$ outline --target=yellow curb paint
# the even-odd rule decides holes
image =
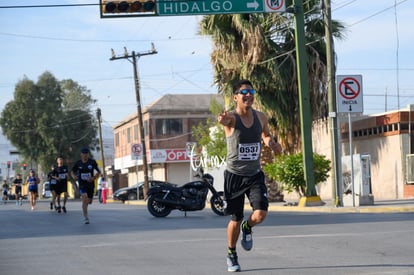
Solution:
[[[316,206],[320,206],[324,204],[319,196],[312,196],[310,197],[304,197],[300,198],[298,205],[298,207]]]

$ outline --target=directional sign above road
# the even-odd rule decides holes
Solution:
[[[185,1],[166,0],[157,2],[157,14],[160,16],[192,15],[228,14],[247,13],[277,12],[283,12],[286,10],[285,5],[285,0],[212,0],[199,0]]]

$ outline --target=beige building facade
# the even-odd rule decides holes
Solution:
[[[192,133],[193,127],[206,122],[207,118],[213,118],[209,108],[212,100],[223,104],[222,96],[215,94],[187,94],[177,95],[167,94],[147,106],[143,108],[142,114],[144,130],[146,152],[148,167],[148,179],[161,180],[181,185],[193,179],[193,171],[191,170],[190,161],[187,150],[188,145],[196,142]],[[132,153],[131,148],[135,145],[141,143],[140,130],[138,127],[138,122],[137,113],[131,115],[119,123],[114,128],[114,174],[118,174],[112,184],[114,191],[122,187],[135,185],[133,184],[143,181],[144,177],[143,164],[142,158],[137,159]]]
[[[414,124],[410,127],[414,119],[414,114],[409,109],[397,111],[389,112],[382,114],[367,116],[352,116],[352,152],[350,149],[350,145],[348,115],[342,115],[339,119],[340,152],[342,157],[351,154],[370,155],[370,189],[373,197],[377,200],[384,200],[410,198],[414,198],[414,186],[412,180],[412,165],[410,156],[413,152],[413,145],[412,131]],[[314,152],[324,155],[331,160],[332,144],[328,120],[315,122],[313,128],[313,148]],[[317,190],[322,199],[333,199],[334,187],[331,177],[326,182],[318,184]],[[294,198],[294,194],[290,194],[286,197]]]

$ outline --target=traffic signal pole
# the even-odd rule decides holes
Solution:
[[[126,59],[133,63],[133,68],[135,87],[137,107],[138,127],[140,131],[140,136],[142,147],[142,159],[143,163],[144,183],[143,191],[144,195],[144,199],[146,200],[149,188],[148,177],[148,167],[146,149],[145,139],[141,105],[140,94],[140,84],[138,75],[137,64],[137,57],[139,58],[142,56],[148,55],[157,54],[157,52],[153,44],[151,50],[144,52],[136,53],[133,50],[131,54],[127,54],[126,47],[124,55],[117,57],[112,49],[112,56],[110,59],[111,61],[119,59]],[[139,198],[139,192],[136,197]]]

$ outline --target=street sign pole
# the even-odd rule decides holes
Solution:
[[[354,177],[354,166],[353,159],[353,155],[352,132],[352,125],[351,112],[348,112],[348,116],[349,132],[349,151],[351,162],[351,185],[352,195],[353,207],[355,207],[355,202]]]
[[[362,79],[362,75],[337,75],[337,107],[338,113],[348,113],[348,120],[349,142],[349,153],[351,161],[351,183],[352,195],[353,207],[355,207],[354,175],[353,148],[353,140],[352,118],[351,113],[363,113]]]

